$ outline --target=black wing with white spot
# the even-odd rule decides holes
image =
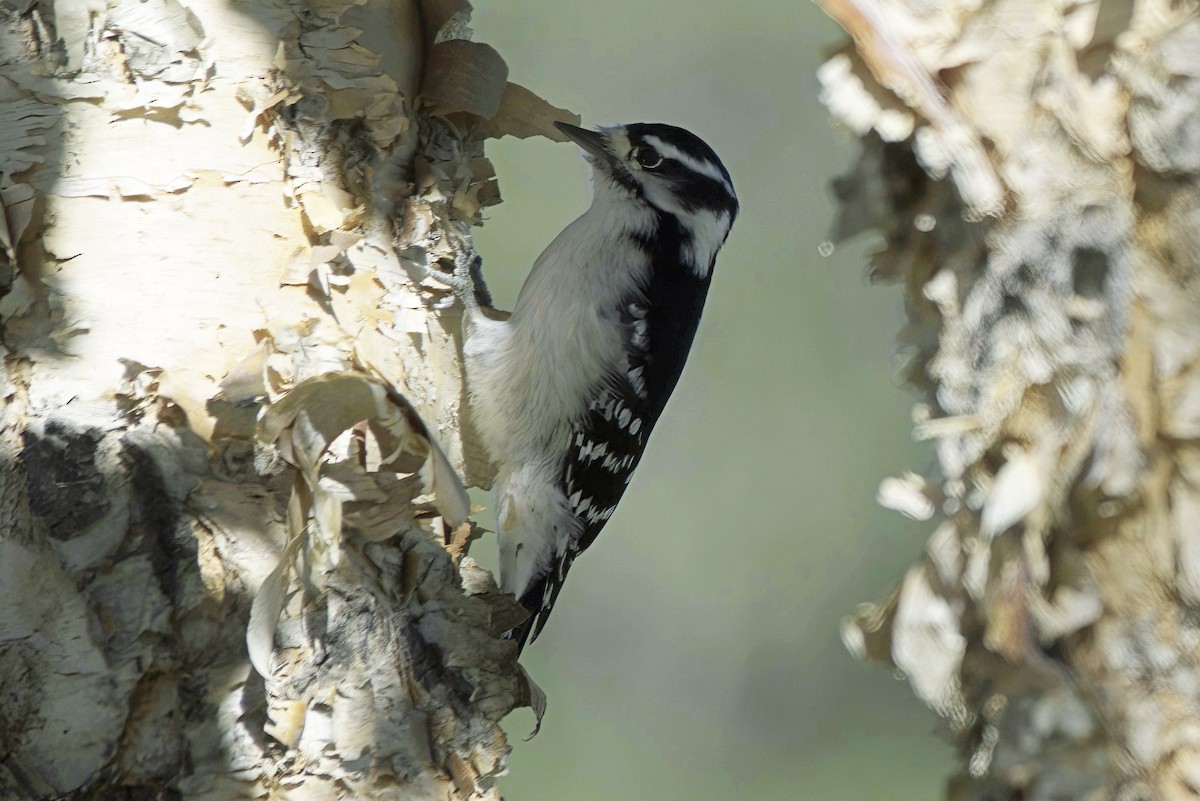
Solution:
[[[581,552],[589,546],[612,515],[628,484],[644,450],[647,430],[644,405],[640,398],[630,392],[632,386],[626,385],[606,390],[597,398],[582,424],[576,429],[564,469],[564,482],[569,508],[582,525],[582,532],[576,543],[576,550]]]

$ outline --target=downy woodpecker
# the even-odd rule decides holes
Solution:
[[[522,646],[541,632],[575,557],[590,546],[615,510],[683,368],[701,316],[715,261],[739,208],[728,172],[710,147],[689,131],[663,124],[633,124],[590,131],[559,122],[556,127],[581,147],[593,168],[594,197],[590,208],[557,236],[536,261],[507,320],[493,309],[476,258],[447,277],[466,306],[464,352],[473,419],[498,470],[493,492],[499,540],[501,590],[514,594],[532,615],[508,634]]]

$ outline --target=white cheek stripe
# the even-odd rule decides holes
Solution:
[[[725,240],[730,224],[728,214],[723,212],[717,216],[707,212],[690,213],[680,210],[675,213],[683,220],[686,228],[691,234],[691,238],[682,249],[681,257],[688,262],[697,276],[703,278],[707,276],[712,266],[717,252]]]
[[[723,244],[731,224],[730,215],[726,212],[714,213],[710,210],[686,210],[676,202],[676,198],[668,192],[661,192],[654,200],[662,206],[668,213],[676,218],[686,234],[686,238],[681,248],[679,256],[699,278],[705,278],[709,273],[716,255]]]
[[[726,190],[732,199],[736,197],[730,182],[717,166],[707,161],[699,161],[684,153],[672,145],[663,141],[658,137],[649,135],[644,137],[644,141],[653,146],[662,156],[678,161],[692,171],[710,178],[720,183]]]

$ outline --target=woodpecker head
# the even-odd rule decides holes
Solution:
[[[639,123],[607,127],[592,131],[557,121],[555,126],[583,149],[595,172],[595,191],[598,198],[603,194],[614,193],[623,199],[672,218],[681,227],[684,240],[681,255],[699,275],[707,275],[738,211],[738,202],[728,172],[713,150],[697,136],[682,128],[659,123]]]

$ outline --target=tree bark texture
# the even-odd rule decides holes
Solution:
[[[932,523],[927,552],[883,604],[865,606],[845,621],[845,640],[856,654],[889,662],[906,674],[915,692],[945,720],[959,748],[960,768],[947,787],[950,799],[1194,799],[1200,797],[1200,23],[1193,2],[922,3],[899,0],[819,0],[855,40],[832,55],[821,70],[824,101],[835,117],[864,139],[859,163],[835,188],[842,205],[835,240],[872,228],[885,239],[872,264],[872,277],[902,284],[909,322],[901,335],[904,378],[917,389],[916,434],[935,443],[932,469],[883,482],[880,502]]]
[[[572,119],[507,81],[504,63],[492,48],[468,41],[466,0],[4,0],[0,5],[0,223],[0,312],[4,365],[0,445],[0,798],[379,799],[497,798],[493,778],[505,770],[508,747],[498,721],[513,708],[539,701],[510,644],[496,637],[523,614],[464,553],[473,534],[462,480],[486,486],[491,476],[464,428],[457,312],[435,308],[447,291],[425,278],[428,265],[461,256],[480,207],[500,199],[481,144],[484,134],[542,132],[550,116]]]

